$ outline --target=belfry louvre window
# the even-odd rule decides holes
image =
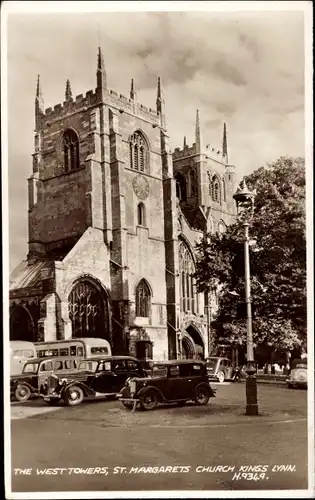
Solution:
[[[214,202],[221,203],[221,192],[219,180],[216,175],[212,178],[211,185],[211,196]]]
[[[144,138],[140,132],[136,132],[131,136],[129,145],[130,161],[130,168],[137,170],[144,173],[147,169],[148,161],[148,147],[146,142]]]
[[[77,134],[71,129],[69,129],[64,132],[63,139],[64,166],[66,172],[78,169],[80,165],[79,158],[79,140]]]
[[[193,276],[195,272],[195,267],[193,259],[190,251],[187,245],[182,241],[181,242],[179,248],[179,256],[180,278],[180,305],[181,311],[186,312],[198,313],[198,305],[196,289],[195,280]]]
[[[150,308],[151,296],[149,287],[145,280],[141,280],[138,285],[136,291],[136,317],[144,317],[148,318],[150,314]]]

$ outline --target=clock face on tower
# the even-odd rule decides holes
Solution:
[[[133,180],[132,185],[133,183],[133,188],[135,193],[139,199],[144,200],[148,197],[149,193],[149,184],[147,180],[141,175],[137,175]]]

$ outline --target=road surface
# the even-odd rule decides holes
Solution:
[[[151,412],[129,412],[117,401],[104,401],[86,402],[76,407],[48,407],[40,400],[34,400],[24,404],[12,403],[11,410],[12,470],[12,490],[16,492],[95,491],[191,490],[242,490],[307,489],[307,391],[289,389],[285,386],[260,385],[258,394],[260,415],[256,417],[245,416],[245,384],[217,384],[217,397],[206,406],[187,404],[183,407],[173,406],[162,406]]]

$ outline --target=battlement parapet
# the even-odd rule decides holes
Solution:
[[[65,116],[79,111],[85,110],[85,108],[95,105],[101,102],[96,89],[87,91],[85,95],[81,94],[77,95],[75,98],[65,102],[56,104],[53,108],[51,107],[47,108],[42,115],[42,120],[49,123]],[[156,125],[160,125],[160,117],[156,111],[141,104],[121,94],[119,94],[113,90],[109,90],[105,95],[105,104],[111,105],[114,107],[118,108],[121,113],[125,111],[134,114],[134,113],[140,117],[149,121]]]
[[[43,119],[47,121],[52,121],[68,114],[74,113],[87,107],[98,103],[98,98],[96,92],[92,90],[90,90],[85,93],[85,96],[82,94],[77,95],[74,99],[60,103],[46,109],[43,115]]]
[[[134,113],[140,117],[152,122],[157,125],[159,124],[159,116],[156,111],[143,105],[132,99],[120,94],[113,90],[109,90],[109,91],[104,101],[108,104],[118,108],[121,113],[125,111],[134,114]]]
[[[174,149],[173,155],[172,155],[174,160],[186,157],[195,155],[196,153],[196,144],[194,143],[193,142],[192,146],[186,145],[182,149],[178,147]]]

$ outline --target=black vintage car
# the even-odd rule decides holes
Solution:
[[[145,377],[146,373],[137,359],[129,356],[108,356],[105,358],[91,358],[83,360],[79,363],[78,370],[63,377],[58,377],[54,375],[48,377],[42,393],[44,400],[47,404],[51,404],[58,403],[62,400],[67,405],[75,406],[81,403],[85,398],[110,397],[115,397],[117,393],[121,390],[128,378],[133,377]]]
[[[68,373],[72,373],[77,370],[79,361],[79,359],[74,357],[64,357],[43,358],[31,358],[24,366],[21,374],[11,376],[10,383],[10,387],[11,399],[15,399],[23,403],[33,396],[39,396],[44,386],[47,377],[53,373],[59,376],[67,376]]]
[[[200,405],[206,405],[211,397],[215,397],[215,391],[211,387],[209,381],[205,362],[197,360],[171,360],[154,364],[150,377],[142,378],[131,378],[127,380],[125,385],[118,396],[124,406],[130,409],[139,405],[141,409],[148,410],[152,410],[160,403],[177,403],[182,405],[191,400]]]

